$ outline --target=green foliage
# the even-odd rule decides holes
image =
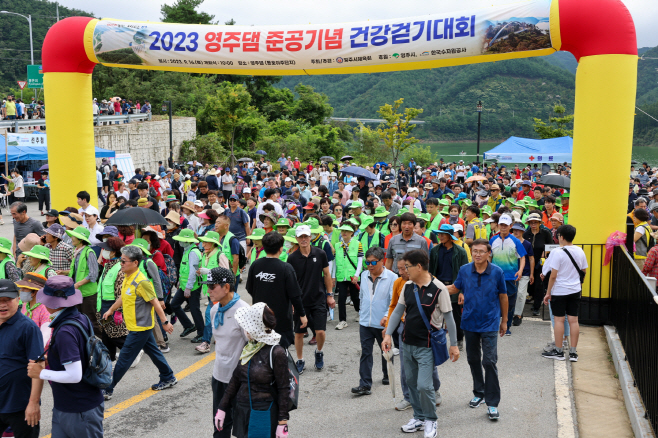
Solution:
[[[549,117],[549,124],[537,118],[534,118],[534,129],[541,139],[547,139],[568,136],[573,137],[573,129],[568,129],[568,127],[573,125],[574,115],[563,115],[566,113],[566,109],[560,105],[554,105],[553,112],[558,116]]]
[[[161,6],[162,22],[196,24],[217,24],[212,21],[216,16],[203,12],[199,12],[196,10],[204,0],[176,0],[172,6],[165,4]]]
[[[643,111],[636,110],[634,129],[634,145],[645,145],[658,146],[658,120],[658,101],[650,104],[639,107]]]
[[[368,163],[378,161],[386,161],[390,155],[390,151],[384,142],[383,142],[377,129],[373,129],[359,122],[357,127],[354,130],[354,137],[353,146],[350,151],[350,155],[354,156],[356,162],[361,163]]]
[[[216,133],[211,133],[206,135],[198,135],[192,140],[187,140],[182,143],[180,153],[180,160],[186,162],[195,159],[204,162],[210,162],[217,163],[226,161],[230,153],[222,145],[222,138]]]
[[[430,146],[428,145],[415,144],[406,149],[403,154],[402,162],[404,163],[408,162],[413,158],[417,165],[424,167],[439,161],[439,159],[436,153],[433,153]]]
[[[324,123],[325,119],[329,117],[333,114],[333,109],[328,102],[328,98],[325,94],[315,93],[313,87],[305,85],[299,84],[293,89],[299,96],[299,98],[290,109],[290,116],[294,119],[304,120],[314,125]]]
[[[389,150],[393,160],[393,167],[396,168],[400,154],[412,145],[418,142],[418,139],[410,136],[411,131],[417,126],[409,122],[424,111],[423,109],[407,108],[401,114],[399,111],[405,99],[401,98],[395,101],[393,105],[386,104],[379,108],[378,114],[384,119],[385,123],[380,126],[376,129],[388,150]]]

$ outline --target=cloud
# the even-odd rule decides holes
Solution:
[[[466,0],[430,7],[431,3],[424,0],[406,0],[402,8],[401,3],[390,0],[287,0],[283,1],[261,0],[242,0],[238,2],[223,0],[205,0],[199,9],[215,16],[222,23],[232,18],[240,25],[258,25],[324,23],[336,23],[422,15],[440,12],[449,12],[490,7],[491,3],[508,4],[508,0]],[[91,12],[99,17],[145,21],[161,21],[160,7],[164,3],[172,4],[175,0],[114,0],[107,2],[83,0],[58,0],[61,5]],[[635,21],[638,41],[638,47],[658,46],[658,32],[655,32],[655,24],[658,17],[658,2],[654,0],[622,0],[628,8]],[[613,22],[610,29],[614,30]]]

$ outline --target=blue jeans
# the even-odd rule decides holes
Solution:
[[[51,434],[52,438],[77,438],[81,437],[92,438],[103,438],[104,402],[97,407],[81,413],[73,413],[63,412],[53,408],[52,417],[52,429]]]
[[[168,381],[174,378],[174,374],[172,370],[169,366],[163,354],[158,347],[153,336],[152,330],[144,331],[130,331],[126,339],[116,364],[113,375],[113,380],[108,390],[113,391],[116,386],[128,370],[142,349],[158,369],[160,374],[160,381]]]
[[[432,349],[427,347],[419,347],[411,345],[405,343],[401,343],[401,355],[404,354],[404,364],[407,381],[409,388],[409,400],[414,411],[414,418],[421,421],[437,421],[434,389],[432,375],[435,369]]]
[[[213,304],[209,297],[208,300],[208,305],[205,312],[205,323],[203,331],[203,341],[211,345],[212,336],[211,313],[211,309],[213,306]]]
[[[497,407],[501,398],[497,367],[497,343],[498,331],[486,332],[472,332],[464,330],[466,343],[467,359],[473,380],[473,393],[475,397],[484,398],[487,406]]]
[[[400,381],[403,394],[404,400],[409,401],[409,388],[407,384],[404,366],[404,356],[403,349],[399,347],[400,365]],[[437,391],[440,389],[440,382],[436,366],[434,368],[432,376],[434,390]],[[399,344],[401,347],[402,341],[402,335],[404,331],[404,324],[402,321],[399,326],[398,331]]]
[[[508,300],[508,312],[507,329],[509,330],[512,324],[515,308],[516,299],[517,295],[517,284],[515,280],[505,280],[506,285]]]

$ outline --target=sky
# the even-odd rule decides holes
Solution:
[[[287,0],[283,1],[261,0],[241,0],[237,1],[217,0],[205,0],[199,9],[215,16],[215,20],[222,23],[232,18],[240,25],[308,24],[337,23],[362,20],[400,18],[434,13],[486,8],[493,4],[499,5],[510,4],[511,0],[454,0],[429,8],[432,3],[428,0],[406,0],[402,2],[390,0]],[[161,21],[160,7],[164,3],[173,4],[175,0],[58,0],[61,5],[91,12],[97,17],[144,21]],[[638,41],[638,47],[658,47],[658,33],[655,28],[658,17],[658,0],[622,0],[630,11],[635,22]]]

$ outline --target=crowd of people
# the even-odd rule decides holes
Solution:
[[[443,359],[458,360],[464,348],[473,379],[471,409],[486,403],[488,419],[498,420],[501,396],[497,367],[497,338],[521,330],[526,303],[532,303],[532,315],[539,316],[542,303],[548,304],[556,336],[541,354],[548,359],[578,361],[578,302],[587,261],[581,248],[573,245],[576,229],[568,224],[569,192],[539,185],[540,168],[438,162],[430,166],[377,164],[364,168],[376,177],[353,176],[342,171],[351,163],[302,163],[284,154],[274,164],[265,158],[228,167],[195,162],[145,173],[140,169],[126,182],[123,171],[105,160],[97,171],[100,211],[85,190],[77,193],[77,206],[44,212],[44,223],[28,216],[25,203],[18,201],[11,205],[15,239],[0,239],[0,370],[0,432],[10,425],[16,436],[38,436],[38,402],[45,380],[50,380],[54,398],[53,437],[102,436],[103,402],[111,399],[123,376],[147,354],[158,369],[159,379],[150,388],[160,392],[178,383],[166,359],[174,324],[182,325],[180,338],[191,337],[191,355],[217,351],[212,377],[214,437],[265,435],[284,438],[291,408],[290,371],[302,375],[307,368],[304,349],[312,346],[312,368],[321,372],[325,366],[324,348],[329,325],[340,331],[349,326],[347,306],[354,306],[361,345],[358,383],[350,393],[365,397],[373,392],[374,343],[386,354],[399,357],[403,398],[394,409],[413,409],[413,418],[401,428],[405,432],[423,431],[426,438],[437,437],[437,408],[441,402],[436,346],[429,336],[446,331],[451,344]],[[111,382],[102,389],[88,378],[84,332],[93,333],[106,346],[113,371]],[[109,219],[133,208],[153,209],[168,225],[104,225]],[[237,292],[241,281],[254,304],[250,306]],[[382,358],[383,385],[390,384],[386,360]],[[567,163],[556,170],[569,175]]]

